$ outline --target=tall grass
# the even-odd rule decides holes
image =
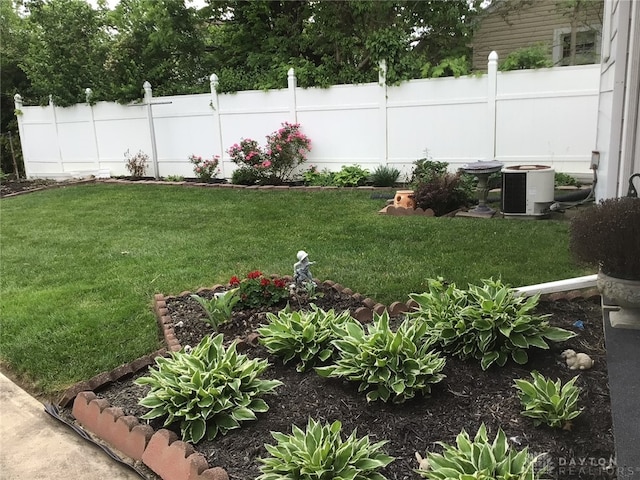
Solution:
[[[563,222],[378,216],[385,200],[372,200],[370,192],[350,190],[302,191],[185,188],[180,186],[89,184],[45,191],[2,200],[0,207],[0,355],[2,362],[47,396],[79,381],[150,352],[160,345],[150,305],[154,293],[174,294],[227,281],[233,275],[243,275],[254,269],[283,275],[291,274],[297,250],[305,249],[313,262],[312,272],[317,279],[330,279],[386,304],[407,300],[409,293],[423,291],[428,277],[442,276],[463,286],[492,276],[516,286],[566,278],[587,273],[573,264],[568,253],[568,226]]]

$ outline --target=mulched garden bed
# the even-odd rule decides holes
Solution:
[[[297,373],[293,362],[284,366],[255,341],[255,328],[266,321],[265,311],[242,311],[235,313],[230,323],[220,328],[227,342],[242,338],[243,352],[252,357],[268,358],[271,364],[263,377],[283,381],[275,394],[264,397],[271,409],[252,422],[243,422],[242,427],[212,441],[202,441],[195,449],[204,455],[210,466],[222,466],[233,480],[249,480],[259,476],[257,457],[267,456],[264,443],[275,443],[270,431],[290,433],[292,423],[304,428],[309,417],[323,422],[342,421],[344,436],[357,429],[359,436],[368,435],[372,441],[387,440],[384,451],[397,459],[380,472],[390,480],[419,480],[415,452],[440,449],[434,442],[454,443],[457,434],[464,428],[473,436],[482,422],[486,423],[491,439],[499,426],[503,428],[512,446],[521,449],[527,445],[532,453],[547,453],[539,462],[549,469],[548,479],[616,479],[612,466],[614,449],[601,310],[597,299],[573,301],[541,302],[536,313],[550,313],[553,325],[577,332],[578,336],[562,344],[552,344],[549,351],[530,349],[528,365],[520,366],[510,362],[504,368],[493,367],[483,373],[478,363],[448,358],[444,372],[447,376],[441,383],[434,385],[430,398],[419,398],[400,405],[368,404],[364,396],[357,393],[357,385],[333,379],[324,379],[313,372]],[[513,384],[516,378],[530,379],[531,369],[553,379],[559,378],[564,382],[579,374],[577,385],[582,389],[580,404],[585,411],[574,421],[571,430],[557,430],[542,426],[536,427],[531,420],[520,415],[520,405]],[[167,304],[180,345],[193,345],[213,331],[203,320],[205,316],[199,305],[188,295],[167,298]],[[139,417],[148,410],[137,404],[149,388],[134,385],[133,380],[147,371],[143,370],[134,376],[111,384],[95,393],[127,414]],[[322,283],[318,288],[325,296],[314,301],[322,309],[353,310],[362,304]],[[578,373],[569,370],[560,355],[567,348],[587,353],[596,361],[593,369]],[[162,421],[153,420],[148,423],[156,430],[162,428]],[[304,303],[291,302],[293,308],[304,307]],[[179,427],[167,427],[179,434]],[[584,328],[574,325],[579,319]],[[201,292],[205,297],[213,292]]]

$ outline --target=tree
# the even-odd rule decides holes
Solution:
[[[18,5],[12,1],[0,1],[0,122],[0,152],[2,173],[14,171],[13,162],[13,155],[16,155],[16,163],[21,164],[20,144],[16,119],[14,113],[14,96],[17,92],[24,96],[29,96],[31,87],[26,74],[20,66],[20,62],[26,53],[26,33],[24,29],[24,19],[18,15]]]
[[[36,101],[41,104],[47,103],[50,94],[57,105],[65,106],[84,101],[86,88],[91,87],[98,98],[108,97],[103,67],[106,56],[106,33],[104,26],[104,9],[94,10],[85,0],[28,0],[23,4],[27,11],[26,26],[28,33],[27,51],[20,65],[29,78]]]
[[[121,101],[127,101],[140,98],[144,81],[149,81],[158,94],[168,94],[191,93],[203,89],[205,84],[208,90],[209,73],[203,60],[205,42],[204,35],[206,31],[202,28],[195,8],[186,7],[184,0],[122,0],[110,14],[109,19],[111,34],[111,43],[106,61],[106,73],[110,83],[109,87],[114,97]]]
[[[331,84],[369,82],[377,80],[378,61],[385,59],[388,67],[387,79],[391,83],[421,76],[425,63],[437,64],[446,58],[461,56],[469,53],[468,43],[477,6],[464,0],[393,1],[389,0],[368,1],[354,0],[336,2],[324,1],[235,1],[211,0],[201,13],[209,14],[211,42],[209,52],[214,70],[221,76],[221,90],[284,87],[287,69],[294,66],[300,86],[327,86]]]

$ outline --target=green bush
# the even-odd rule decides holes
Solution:
[[[236,169],[232,174],[231,183],[238,185],[254,185],[258,183],[262,180],[263,176],[258,169],[253,167],[244,166]]]
[[[240,300],[240,296],[237,288],[225,292],[215,293],[211,299],[204,298],[198,295],[191,295],[191,297],[197,301],[205,311],[207,315],[208,321],[216,331],[221,324],[228,322],[231,318],[233,309]]]
[[[389,326],[389,316],[386,311],[381,315],[374,314],[373,322],[367,325],[367,333],[357,320],[350,320],[335,328],[338,338],[331,343],[337,348],[339,357],[334,365],[315,368],[322,377],[337,377],[360,382],[359,392],[367,391],[367,401],[381,400],[385,402],[392,398],[394,403],[401,403],[414,397],[418,393],[424,395],[430,394],[432,384],[440,382],[445,376],[440,373],[445,365],[445,360],[437,353],[430,350],[434,340],[425,338],[426,324],[404,321],[394,333]]]
[[[364,185],[369,177],[369,173],[368,170],[362,168],[358,165],[352,165],[350,166],[342,166],[341,171],[333,173],[333,185],[340,187],[352,187]]]
[[[438,442],[443,449],[443,454],[427,452],[427,456],[423,461],[418,455],[421,465],[416,471],[424,478],[431,480],[473,480],[477,479],[496,480],[535,480],[542,477],[543,471],[535,472],[535,465],[537,458],[529,454],[527,448],[517,452],[510,448],[505,434],[500,427],[493,442],[489,442],[485,425],[482,424],[472,441],[464,429],[456,438],[456,446]]]
[[[499,70],[503,71],[507,71],[523,69],[528,69],[547,68],[553,66],[548,46],[541,44],[536,44],[516,50],[507,55],[503,61],[499,65]]]
[[[574,377],[564,385],[558,380],[553,382],[534,370],[531,374],[533,382],[516,378],[515,383],[521,403],[524,408],[521,415],[534,419],[534,424],[539,425],[543,423],[554,428],[564,428],[583,411],[577,405],[579,399],[580,389],[574,385],[578,377]]]
[[[251,359],[237,353],[235,341],[226,350],[223,345],[223,337],[220,333],[216,337],[206,336],[189,354],[184,351],[172,352],[169,358],[157,357],[155,368],[150,368],[149,375],[136,379],[135,384],[149,386],[151,391],[139,402],[142,406],[152,409],[141,418],[150,419],[166,416],[164,427],[180,421],[182,440],[197,443],[205,437],[210,440],[240,426],[239,422],[256,419],[255,412],[266,412],[269,408],[266,402],[259,397],[274,390],[282,382],[275,380],[263,380],[258,377],[268,368],[268,361],[261,359]]]
[[[165,181],[172,182],[180,182],[184,181],[184,177],[180,175],[169,175],[165,177]]]
[[[415,161],[411,176],[409,183],[415,187],[420,183],[427,183],[435,177],[440,177],[446,174],[448,170],[448,163],[446,162],[433,161],[427,158],[423,158]]]
[[[292,311],[285,309],[279,312],[277,316],[272,313],[266,313],[270,323],[257,330],[260,335],[259,342],[266,347],[269,352],[283,358],[285,364],[295,358],[299,359],[296,371],[303,372],[318,361],[326,361],[332,356],[333,349],[330,343],[334,338],[333,330],[334,326],[343,324],[347,319],[351,318],[348,310],[337,315],[333,309],[326,311],[318,308],[315,304],[311,304],[311,311]]]
[[[271,457],[258,459],[263,464],[260,468],[261,474],[256,480],[281,480],[285,479],[306,480],[387,480],[377,470],[389,464],[395,459],[379,451],[386,442],[371,443],[368,436],[357,438],[356,430],[344,441],[340,436],[342,424],[337,420],[329,425],[323,425],[309,417],[305,432],[294,425],[292,429],[292,436],[277,432],[272,432],[276,445],[264,444]]]
[[[554,183],[556,187],[561,186],[571,186],[580,187],[581,183],[574,177],[566,173],[556,172],[554,176]]]
[[[397,181],[400,175],[400,170],[389,166],[379,165],[373,172],[370,177],[370,180],[373,186],[380,187],[393,187]]]
[[[481,366],[484,371],[494,362],[503,367],[510,356],[517,363],[524,364],[528,361],[527,348],[532,347],[549,349],[545,339],[553,341],[564,341],[575,336],[573,332],[550,326],[546,319],[548,315],[539,316],[532,314],[539,300],[539,295],[526,298],[515,294],[511,288],[500,281],[484,280],[482,287],[470,285],[467,291],[456,288],[455,284],[446,285],[442,278],[428,280],[428,291],[421,294],[410,294],[410,298],[418,303],[415,310],[408,313],[409,317],[427,324],[427,335],[433,338],[444,351],[464,359],[473,358],[481,361]]]
[[[327,169],[326,168],[321,171],[318,171],[316,166],[312,165],[309,169],[302,173],[302,178],[305,185],[312,186],[329,186],[333,185],[333,178],[334,174]]]

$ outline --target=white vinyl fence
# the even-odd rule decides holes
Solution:
[[[378,83],[302,89],[297,87],[294,72],[290,69],[287,89],[216,94],[217,76],[211,75],[211,94],[152,97],[151,86],[145,83],[145,98],[142,104],[121,105],[116,103],[79,104],[65,108],[54,106],[25,106],[16,94],[16,107],[27,177],[67,178],[94,175],[101,177],[128,175],[123,154],[144,151],[152,160],[147,173],[153,176],[179,175],[194,177],[188,155],[221,156],[222,177],[230,178],[235,167],[225,150],[243,138],[254,138],[264,145],[265,136],[280,128],[282,121],[300,122],[302,131],[313,141],[307,164],[336,171],[343,165],[357,165],[372,170],[379,165],[389,165],[409,174],[416,159],[423,158],[448,162],[451,170],[479,160],[498,160],[508,165],[539,164],[552,166],[558,171],[590,178],[591,151],[595,148],[600,66],[596,65],[504,72],[497,72],[497,55],[491,53],[487,75],[413,80],[394,86],[386,85],[382,73]]]

